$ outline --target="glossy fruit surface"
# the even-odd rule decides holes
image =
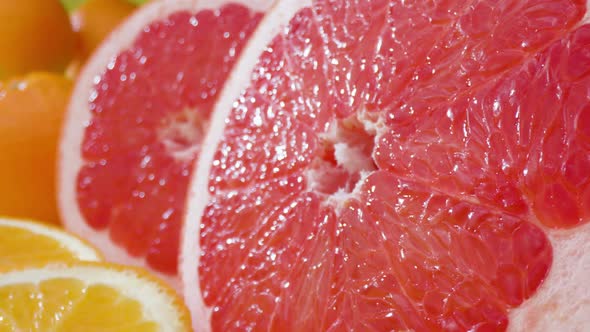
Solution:
[[[72,24],[77,35],[78,39],[79,54],[84,60],[94,51],[113,29],[132,13],[137,7],[128,1],[122,0],[87,0],[72,13]]]
[[[76,237],[60,229],[37,222],[25,220],[4,218],[0,218],[0,270],[4,270],[34,264],[65,261],[65,262],[77,260],[92,261],[97,261],[101,260],[101,256],[97,250]]]
[[[0,83],[0,150],[2,154],[0,161],[0,215],[30,218],[59,224],[55,194],[55,171],[57,144],[61,129],[63,116],[70,96],[72,85],[71,81],[61,75],[49,73],[32,73],[22,78]]]
[[[3,318],[0,322],[0,330],[5,331],[23,330],[32,331],[143,331],[181,332],[190,331],[190,319],[186,309],[173,291],[161,282],[142,271],[104,263],[58,263],[22,268],[0,274],[0,311]]]
[[[122,263],[144,266],[173,281],[177,276],[180,233],[190,175],[208,127],[208,119],[224,83],[241,51],[272,1],[259,1],[256,8],[245,2],[220,1],[212,2],[186,0],[182,1],[157,1],[143,7],[133,15],[110,36],[91,58],[79,77],[72,99],[61,145],[60,168],[60,206],[66,228],[89,240],[103,250],[107,259]]]
[[[377,1],[319,1],[296,1],[300,9],[278,16],[279,33],[260,50],[255,68],[242,75],[250,78],[228,109],[216,112],[211,125],[222,129],[209,135],[201,162],[211,164],[211,168],[199,167],[191,191],[184,257],[193,256],[184,265],[186,290],[193,281],[195,295],[186,295],[195,316],[210,312],[209,327],[218,332],[244,328],[276,331],[293,329],[331,331],[351,330],[374,331],[501,331],[509,328],[513,312],[548,289],[559,290],[560,284],[543,285],[548,276],[568,271],[553,271],[554,248],[562,248],[564,234],[571,236],[590,221],[589,135],[590,27],[586,20],[586,1]],[[570,316],[572,324],[583,324],[589,296],[585,291],[571,298],[578,304],[572,314],[558,306],[543,310],[561,324]]]
[[[68,14],[62,4],[57,0],[23,0],[19,1],[0,1],[0,39],[2,52],[0,52],[0,79],[5,79],[17,75],[22,75],[32,71],[63,71],[74,55],[75,39]]]

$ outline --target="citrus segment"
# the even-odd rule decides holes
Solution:
[[[411,106],[417,111],[411,123],[390,123],[391,131],[381,137],[375,152],[376,162],[382,168],[401,175],[418,179],[422,182],[431,183],[442,190],[476,197],[485,204],[497,206],[507,212],[527,215],[530,211],[546,226],[556,228],[577,226],[590,220],[590,208],[587,198],[588,177],[583,175],[588,159],[586,155],[587,147],[583,140],[583,129],[577,125],[586,115],[585,89],[590,82],[586,75],[573,74],[572,71],[583,70],[584,62],[578,50],[587,47],[590,27],[584,25],[549,45],[546,49],[528,57],[523,62],[475,88],[462,90],[460,94],[439,103],[430,103],[427,109]],[[396,132],[405,132],[401,138]]]
[[[55,191],[55,168],[57,144],[63,118],[73,83],[61,75],[46,73],[31,73],[24,77],[0,83],[0,150],[2,154],[0,165],[0,215],[37,219],[52,223],[59,223]]]
[[[183,248],[186,259],[182,273],[193,317],[209,317],[200,327],[220,331],[247,329],[374,330],[432,330],[436,331],[507,330],[511,312],[535,296],[550,272],[553,261],[552,234],[588,222],[588,177],[583,175],[589,148],[584,137],[588,81],[587,43],[588,27],[580,23],[586,10],[584,1],[531,1],[476,1],[412,2],[398,1],[316,1],[297,12],[284,12],[272,25],[287,25],[266,47],[244,57],[260,56],[249,81],[230,81],[234,91],[243,91],[230,107],[216,109],[213,125],[218,124],[204,143],[217,147],[202,151],[201,162],[211,161],[210,169],[199,164],[194,179]]]
[[[156,1],[144,7],[133,15],[109,37],[92,58],[80,77],[72,101],[61,147],[61,161],[60,204],[66,227],[92,241],[104,251],[109,260],[145,266],[172,279],[177,274],[179,237],[189,179],[202,139],[208,127],[208,119],[222,87],[240,53],[271,1],[246,2],[210,1],[186,1]]]
[[[79,330],[100,331],[190,331],[190,321],[187,310],[175,296],[173,291],[165,287],[158,281],[137,270],[125,269],[117,266],[104,264],[80,264],[60,264],[29,268],[0,274],[0,328],[7,331],[17,330],[40,331],[75,331]]]
[[[101,260],[101,257],[97,250],[76,237],[65,232],[63,230],[32,221],[2,218],[0,218],[0,270],[4,270],[16,267],[26,266],[31,264],[47,262],[80,260],[93,261]]]

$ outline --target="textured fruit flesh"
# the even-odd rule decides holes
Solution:
[[[78,175],[77,186],[78,203],[83,216],[91,227],[97,230],[107,229],[114,243],[123,248],[133,257],[145,258],[147,266],[159,272],[174,275],[177,271],[180,228],[188,182],[213,105],[233,64],[262,15],[240,5],[228,4],[216,10],[203,10],[196,13],[180,11],[145,27],[131,46],[113,58],[103,73],[95,78],[95,85],[89,96],[89,108],[92,114],[92,120],[86,129],[81,152],[84,164]]]
[[[508,312],[536,293],[552,265],[552,248],[546,233],[554,229],[572,228],[590,220],[589,130],[590,109],[586,93],[590,85],[590,27],[579,24],[585,12],[585,1],[318,1],[292,18],[285,32],[274,39],[259,60],[251,82],[232,110],[214,159],[210,182],[212,197],[201,220],[199,280],[205,304],[212,308],[211,324],[214,331],[247,330],[374,331],[484,331],[505,330],[509,323]]]
[[[0,266],[2,269],[26,266],[35,263],[53,261],[69,261],[77,259],[76,255],[57,240],[45,235],[37,234],[29,230],[17,227],[3,226],[0,229]]]
[[[141,303],[125,296],[120,291],[105,285],[94,285],[88,286],[79,280],[67,278],[44,281],[39,284],[25,283],[0,287],[0,331],[70,331],[83,330],[106,331],[123,329],[129,331],[159,331],[159,325],[145,318]]]

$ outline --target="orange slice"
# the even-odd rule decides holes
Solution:
[[[77,262],[79,263],[60,263],[11,271],[0,275],[0,331],[142,331],[173,331],[190,331],[190,322],[189,313],[172,289],[168,288],[161,282],[141,270],[122,267],[105,263]]]
[[[75,260],[96,261],[101,260],[101,256],[97,250],[88,244],[76,237],[58,228],[37,222],[5,218],[0,218],[0,269],[5,270],[20,266],[56,261],[70,261]]]

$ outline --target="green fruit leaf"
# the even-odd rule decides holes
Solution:
[[[61,0],[61,1],[68,11],[72,11],[85,2],[87,0]],[[126,0],[137,5],[140,5],[150,0]]]
[[[61,0],[61,1],[68,11],[72,11],[84,2],[84,0]]]

